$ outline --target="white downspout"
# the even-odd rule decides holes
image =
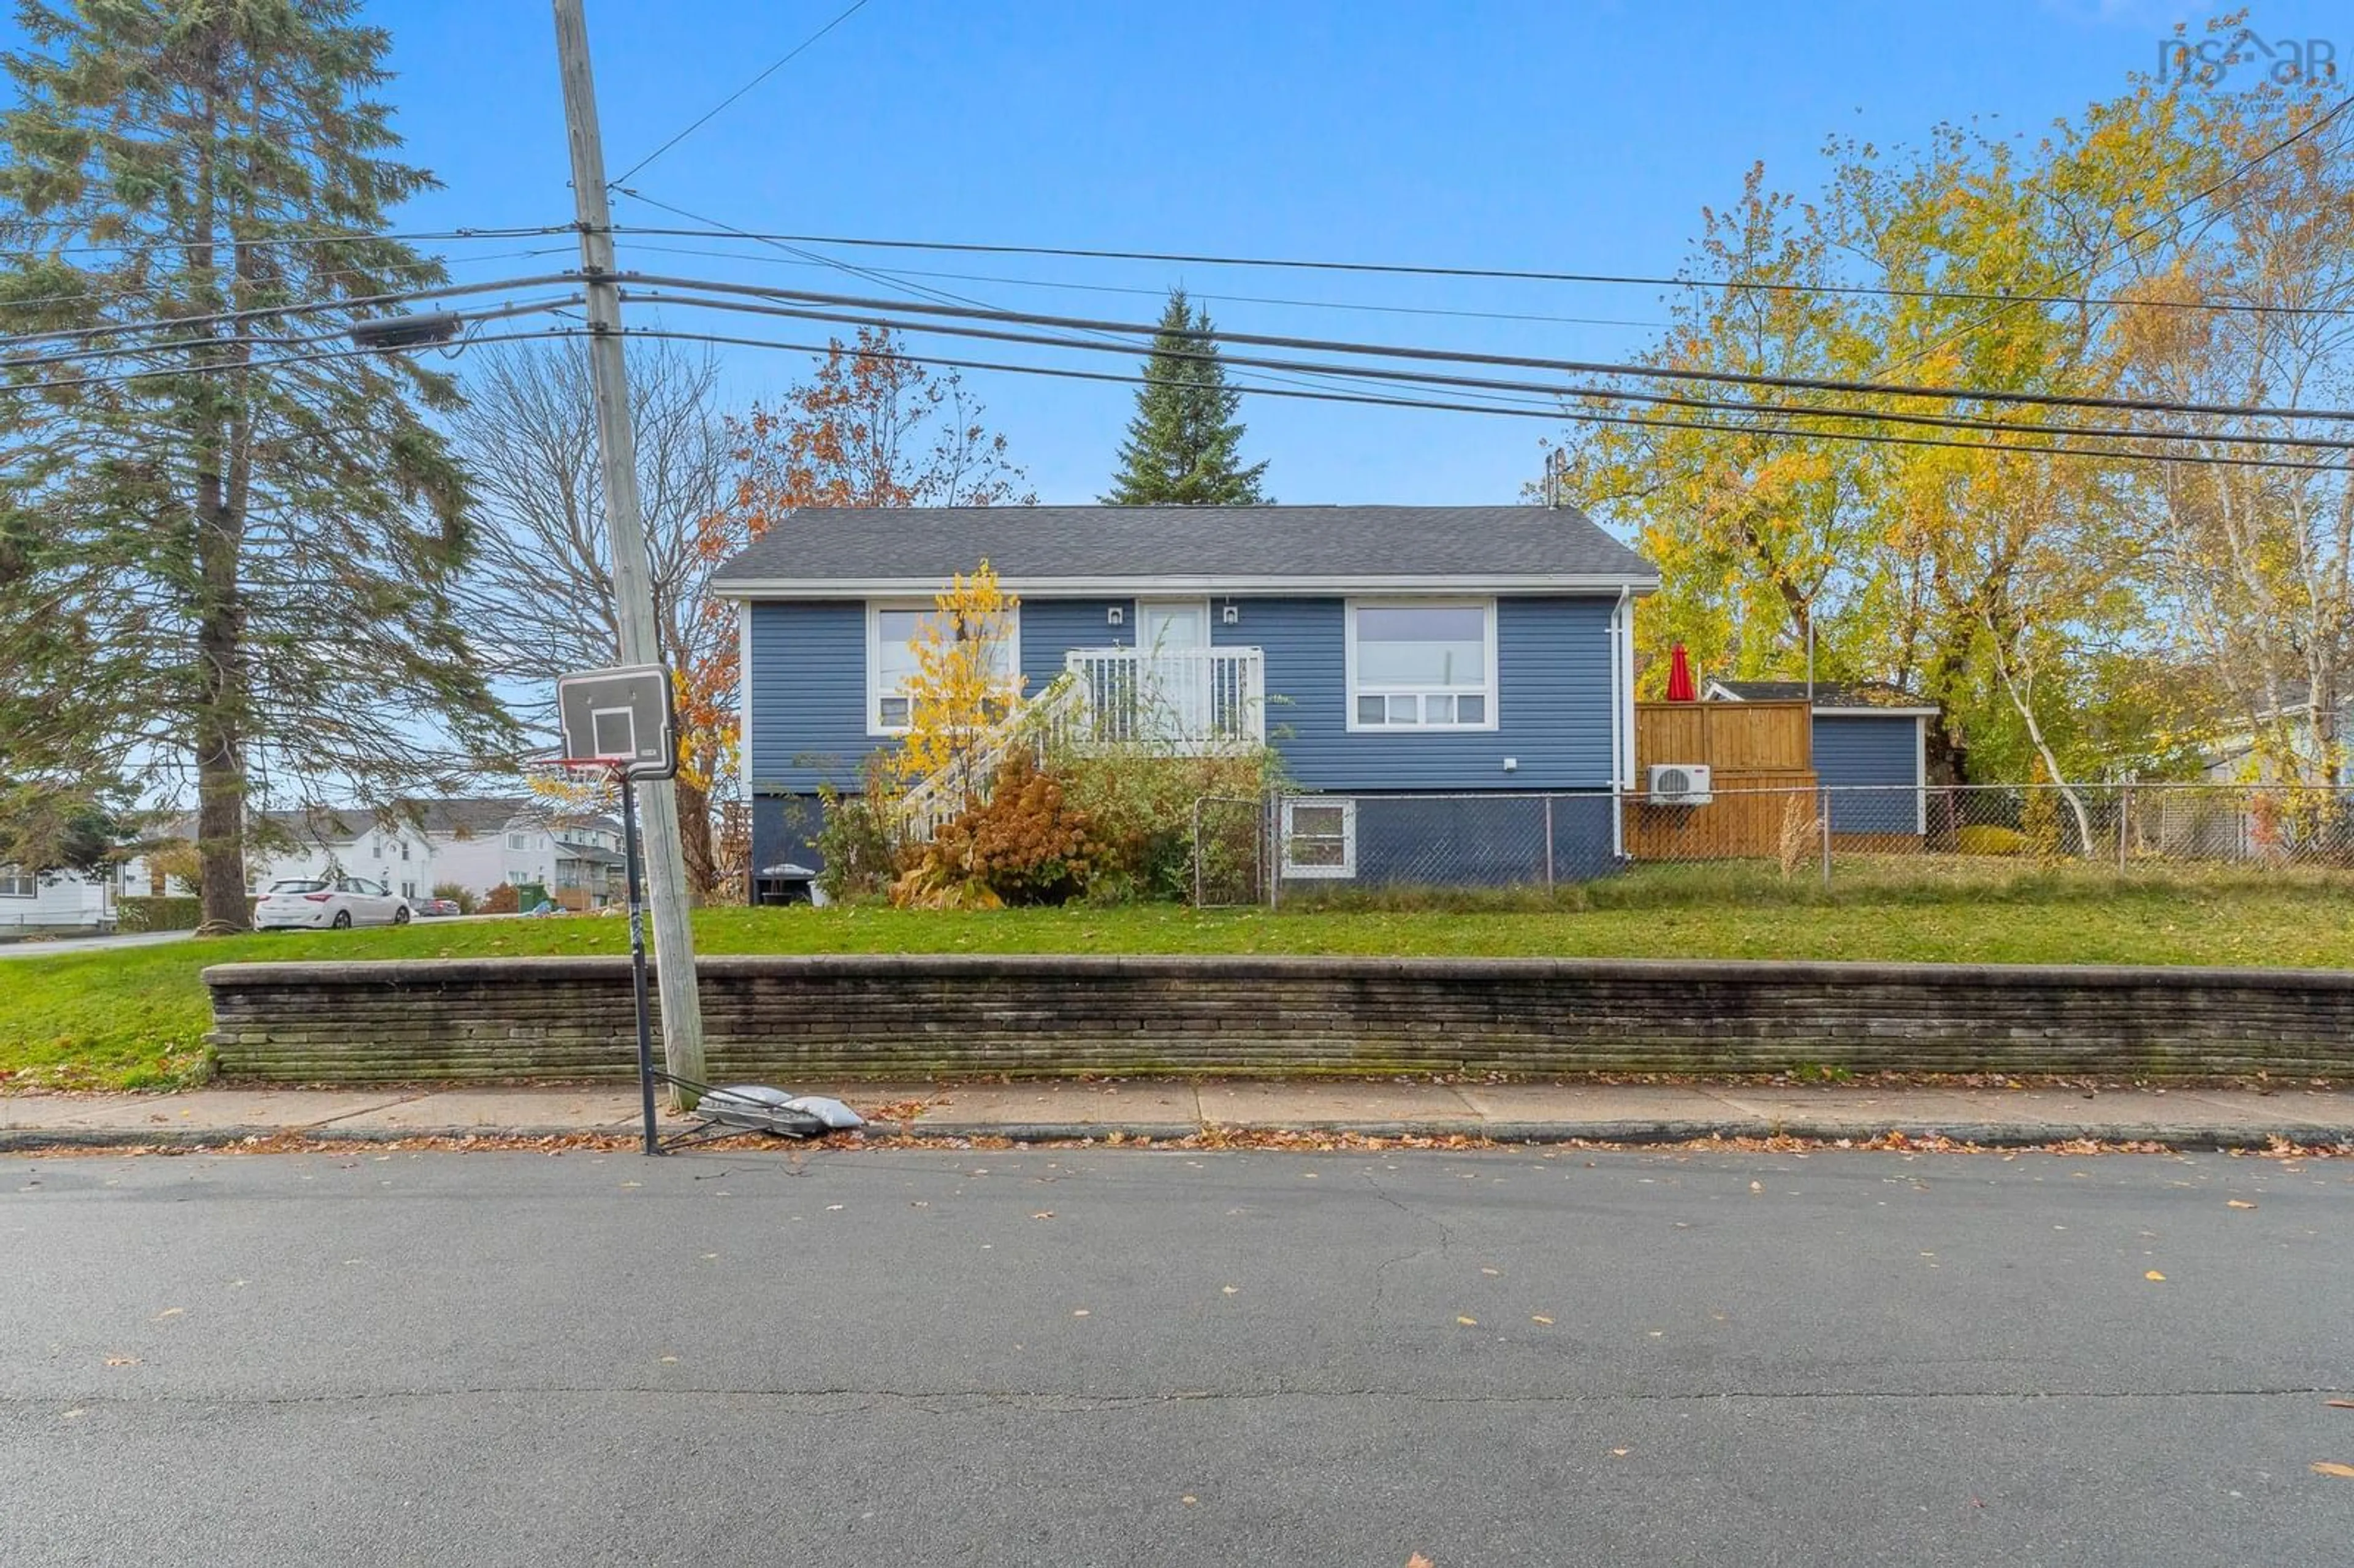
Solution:
[[[1623,809],[1623,792],[1632,763],[1631,702],[1632,667],[1628,633],[1631,588],[1623,586],[1610,620],[1611,718],[1612,767],[1611,796],[1612,852],[1614,859],[1625,859]]]

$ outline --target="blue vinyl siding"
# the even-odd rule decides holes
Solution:
[[[853,789],[858,786],[864,759],[877,742],[867,735],[864,715],[866,633],[865,607],[861,602],[752,603],[749,770],[753,791],[812,791],[821,781]]]
[[[807,792],[823,781],[846,789],[858,787],[865,757],[890,741],[866,733],[866,608],[863,602],[757,602],[752,606],[751,769],[754,792]],[[1133,638],[1133,603],[1128,599],[1025,601],[1020,609],[1020,651],[1025,694],[1035,694],[1063,671],[1068,650],[1127,645]],[[1110,626],[1106,610],[1114,604],[1123,608],[1123,625]]]
[[[1035,696],[1065,671],[1066,652],[1074,649],[1131,646],[1134,636],[1135,617],[1133,601],[1125,599],[1024,600],[1020,610],[1021,652],[1025,694]],[[1107,610],[1115,605],[1123,610],[1122,625],[1108,624]]]
[[[1918,719],[1911,715],[1816,715],[1812,734],[1813,761],[1820,783],[1830,790],[1830,826],[1835,833],[1916,833],[1920,829]],[[1906,788],[1843,794],[1839,789],[1861,786],[1902,786]]]
[[[1609,598],[1505,598],[1498,601],[1499,677],[1498,729],[1446,734],[1388,735],[1348,732],[1346,722],[1344,600],[1335,598],[1238,598],[1235,625],[1213,613],[1213,640],[1218,646],[1258,646],[1266,652],[1267,727],[1295,782],[1312,789],[1476,790],[1608,788],[1611,777]],[[1502,769],[1507,757],[1518,760],[1514,772]]]
[[[1349,733],[1346,725],[1344,601],[1338,598],[1219,598],[1212,603],[1212,637],[1218,646],[1258,646],[1266,654],[1268,731],[1295,782],[1312,790],[1522,790],[1608,788],[1611,748],[1609,597],[1504,598],[1498,602],[1499,677],[1498,730],[1398,735]],[[822,782],[854,789],[866,755],[885,742],[865,733],[865,606],[833,602],[760,602],[751,606],[751,780],[755,793],[808,793]],[[1027,691],[1035,694],[1059,673],[1070,649],[1132,645],[1137,620],[1132,599],[1026,600],[1021,609],[1021,656]],[[1116,603],[1125,610],[1122,626],[1108,625],[1106,609]],[[1230,602],[1239,610],[1234,625],[1219,612]]]

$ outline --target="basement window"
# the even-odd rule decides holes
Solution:
[[[1310,797],[1288,799],[1283,806],[1282,871],[1286,877],[1342,879],[1356,875],[1356,801]]]

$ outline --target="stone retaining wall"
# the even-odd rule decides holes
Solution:
[[[2110,1074],[2161,1079],[2247,1074],[2348,1076],[2354,1069],[2354,974],[2334,971],[1680,961],[990,956],[706,957],[698,967],[715,1081],[1076,1075],[1762,1073],[1813,1063],[1854,1072]],[[631,1075],[635,1054],[627,960],[619,957],[229,964],[207,969],[224,1075],[282,1083]]]

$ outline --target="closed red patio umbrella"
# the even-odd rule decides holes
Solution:
[[[1697,694],[1686,648],[1681,641],[1673,646],[1665,697],[1668,701],[1687,703],[1697,701]]]

